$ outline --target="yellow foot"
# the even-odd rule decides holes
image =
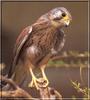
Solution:
[[[35,87],[38,91],[41,87],[46,88],[48,86],[49,82],[47,79],[41,78],[38,79],[34,77],[31,82],[28,86],[29,87]]]
[[[36,87],[37,90],[39,90],[38,83],[38,79],[35,77],[33,77],[31,83],[28,84],[28,87]]]
[[[43,84],[43,87],[47,87],[49,84],[49,83],[48,79],[44,78],[41,78],[40,82]]]
[[[50,85],[49,84],[49,83],[48,79],[44,80],[46,81],[46,86]]]

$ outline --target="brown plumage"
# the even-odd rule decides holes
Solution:
[[[12,66],[11,68],[8,76],[11,77],[13,74],[13,79],[16,83],[21,84],[27,76],[29,71],[30,71],[32,78],[31,86],[35,85],[34,86],[38,89],[38,87],[37,83],[38,79],[35,76],[33,72],[33,71],[36,67],[40,68],[44,79],[46,80],[48,86],[48,81],[44,72],[44,69],[47,63],[53,54],[55,54],[59,52],[63,46],[64,44],[65,39],[64,38],[65,36],[61,29],[63,27],[67,25],[68,25],[71,20],[71,16],[69,12],[64,8],[63,7],[59,7],[52,10],[39,18],[35,23],[30,26],[26,27],[21,33],[18,38],[15,45],[14,52],[14,57],[13,61]]]

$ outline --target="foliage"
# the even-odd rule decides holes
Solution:
[[[53,58],[53,59],[49,61],[48,66],[51,67],[72,67],[76,68],[79,67],[80,69],[80,77],[82,82],[83,82],[82,71],[83,68],[89,68],[89,64],[90,54],[89,56],[90,53],[86,51],[82,53],[75,51],[71,51],[67,52],[62,52],[64,53],[59,55],[61,56],[57,56]],[[72,82],[72,86],[77,90],[77,92],[82,94],[83,96],[83,100],[90,100],[90,88],[86,87],[81,87],[81,84],[79,82],[75,81],[76,82],[70,81]],[[72,97],[72,100],[77,100],[76,96],[74,94]]]
[[[83,97],[83,100],[90,100],[90,88],[85,87],[81,87],[81,84],[80,83],[76,81],[74,83],[71,79],[72,86],[76,89],[78,93],[82,93]],[[73,97],[73,100],[77,100],[75,98],[77,97]]]
[[[90,56],[88,52],[86,52],[86,51],[82,53],[74,51],[65,52],[65,50],[62,54],[61,53],[59,57],[59,55],[53,57],[49,62],[47,66],[51,67],[55,66],[53,67],[82,67],[80,68],[88,67],[88,60]]]

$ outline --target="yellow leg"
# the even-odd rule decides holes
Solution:
[[[28,86],[31,87],[35,86],[38,91],[39,88],[37,82],[38,80],[35,76],[32,70],[32,68],[29,68],[30,74],[31,72],[32,79],[31,84],[30,82]]]
[[[41,69],[42,75],[44,79],[46,82],[46,86],[48,86],[49,82],[44,71],[45,67],[45,65],[41,67]]]

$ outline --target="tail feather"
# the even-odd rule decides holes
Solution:
[[[16,67],[15,72],[13,74],[13,78],[12,78],[14,82],[20,86],[27,85],[28,83],[29,80],[30,82],[30,77],[29,79],[30,75],[29,71],[27,67],[28,66],[23,65],[25,64],[19,63]],[[27,82],[26,83],[26,81],[27,81]]]
[[[6,78],[11,79],[18,85],[21,86],[25,85],[23,86],[27,86],[28,82],[30,82],[30,75],[27,65],[26,67],[20,59],[18,62],[18,64],[13,68],[15,68],[12,74],[12,66],[10,67],[8,75],[5,76]],[[3,90],[7,89],[6,90],[10,89],[10,85],[6,85],[8,84],[6,82],[2,82],[2,86]],[[6,84],[3,84],[4,83]]]

